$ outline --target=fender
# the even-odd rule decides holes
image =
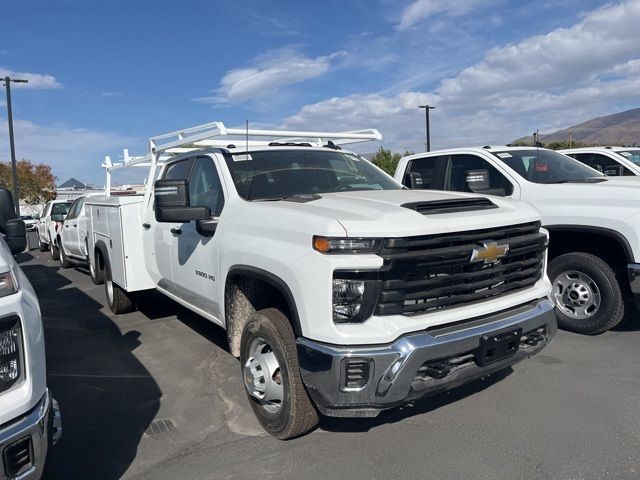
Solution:
[[[632,249],[627,239],[619,232],[607,228],[590,226],[574,225],[557,225],[547,226],[543,225],[550,233],[550,240],[552,243],[552,234],[555,232],[583,232],[601,235],[611,238],[621,246],[628,263],[634,263],[634,258]]]
[[[105,270],[107,264],[109,260],[108,249],[106,245],[103,240],[98,240],[94,245],[94,250],[98,250],[101,252],[104,264],[102,269],[100,270]],[[99,264],[95,266],[99,267]]]
[[[246,265],[233,265],[228,271],[225,283],[225,290],[230,277],[240,274],[259,280],[273,287],[283,294],[293,318],[291,318],[293,329],[296,336],[302,336],[302,331],[298,311],[293,295],[285,281],[270,272],[254,267]]]

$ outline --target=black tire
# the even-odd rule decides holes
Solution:
[[[284,440],[294,438],[309,432],[318,424],[319,419],[318,414],[307,393],[301,378],[299,370],[295,337],[290,322],[284,314],[276,309],[269,308],[254,313],[247,322],[242,332],[240,346],[240,358],[244,381],[246,382],[244,367],[249,358],[251,345],[256,339],[264,339],[277,359],[280,373],[279,379],[283,388],[283,399],[277,412],[270,412],[263,406],[261,402],[247,391],[247,395],[253,410],[256,416],[265,430],[277,438]]]
[[[50,247],[52,259],[55,261],[59,260],[59,249],[57,245],[50,239]]]
[[[95,285],[99,285],[104,283],[104,271],[99,269],[98,265],[94,265],[88,258],[89,269],[92,282]],[[97,256],[95,259],[96,263],[98,262]]]
[[[112,313],[117,314],[124,314],[133,311],[135,306],[132,295],[124,290],[113,281],[111,275],[110,266],[107,262],[105,266],[106,273],[105,280],[105,292],[108,306]]]
[[[40,252],[44,252],[47,251],[47,244],[43,243],[40,237],[39,231],[37,234],[38,240],[38,248]]]
[[[59,251],[59,259],[61,268],[65,269],[70,268],[71,264],[69,260],[64,251],[62,244],[60,244],[58,249]]]
[[[556,314],[559,327],[565,330],[588,335],[594,335],[602,333],[616,326],[624,318],[625,305],[619,281],[613,269],[599,257],[591,254],[580,252],[573,252],[558,256],[549,262],[548,275],[554,288],[554,296],[558,295],[561,289],[557,283],[563,273],[570,272],[578,272],[587,276],[594,281],[589,290],[599,292],[600,298],[599,308],[589,318],[577,319],[566,314],[559,306],[559,299],[556,297]]]

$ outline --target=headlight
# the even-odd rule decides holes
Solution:
[[[18,288],[17,280],[12,271],[8,271],[0,274],[0,298],[17,292]]]
[[[331,238],[319,236],[313,236],[313,248],[317,251],[322,253],[337,254],[371,253],[376,253],[380,250],[381,240],[379,239],[355,238]]]
[[[333,317],[334,323],[361,323],[368,319],[373,313],[378,297],[380,289],[380,282],[376,280],[348,279],[344,278],[334,278],[332,287],[333,291]]]
[[[12,316],[6,318],[0,319],[0,393],[6,391],[19,381],[22,377],[23,364],[22,345],[22,334],[20,321],[17,316]]]

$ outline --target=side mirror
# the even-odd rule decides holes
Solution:
[[[490,188],[490,174],[488,170],[485,169],[481,170],[471,170],[466,172],[466,182],[468,187],[471,192],[504,197],[506,193],[504,188]]]
[[[405,174],[405,185],[411,189],[423,189],[423,180],[422,175],[418,172],[412,171]]]
[[[24,251],[27,245],[26,234],[26,229],[24,220],[15,218],[17,219],[12,219],[5,222],[5,240],[10,250],[13,255]]]
[[[210,237],[214,235],[218,225],[218,219],[214,220],[210,219],[211,220],[198,220],[196,223],[196,231],[201,235],[206,237]]]
[[[594,164],[593,166],[592,164],[592,169],[593,168],[600,172],[600,173],[604,173],[603,170],[602,166],[598,164]]]
[[[154,184],[155,218],[157,222],[176,223],[185,223],[194,220],[211,220],[211,213],[209,207],[201,206],[190,206],[189,197],[188,181],[185,179],[177,180],[157,180]]]
[[[623,176],[624,174],[624,167],[621,165],[611,165],[604,170],[604,174],[607,176]]]

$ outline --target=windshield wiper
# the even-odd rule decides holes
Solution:
[[[553,183],[559,184],[570,183],[598,183],[607,181],[607,178],[601,177],[590,177],[582,179],[566,180],[561,180]]]

